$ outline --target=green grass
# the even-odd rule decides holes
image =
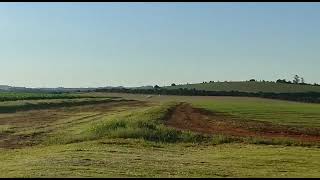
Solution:
[[[64,93],[59,94],[51,93],[32,93],[14,92],[0,92],[0,101],[4,101],[23,100],[28,100],[47,99],[59,99],[74,98],[78,98],[81,96],[77,96],[72,94]]]
[[[319,105],[254,98],[247,98],[221,97],[217,98],[199,97],[159,96],[147,99],[154,102],[154,106],[130,108],[122,107],[104,112],[81,112],[56,121],[41,128],[32,128],[21,131],[22,135],[36,134],[40,132],[46,132],[39,145],[12,150],[0,148],[0,177],[320,177],[320,146],[311,146],[285,139],[239,138],[220,135],[206,136],[188,132],[182,132],[163,126],[163,121],[169,109],[178,102],[185,101],[191,103],[195,106],[230,114],[240,118],[249,118],[294,126],[311,127],[319,127]],[[9,133],[15,127],[8,125],[1,125],[0,133]],[[139,95],[135,95],[139,100],[146,97]]]
[[[176,103],[168,103],[161,106],[143,108],[138,110],[128,111],[114,115],[101,117],[98,121],[81,124],[80,126],[74,126],[70,128],[62,130],[51,136],[48,140],[49,144],[56,143],[60,144],[77,142],[89,140],[94,140],[104,138],[122,138],[141,139],[149,141],[170,143],[181,142],[200,142],[203,140],[208,140],[209,137],[189,132],[185,132],[179,131],[173,128],[166,127],[164,124],[164,120],[170,108],[176,105]]]
[[[63,136],[70,137],[76,137],[92,123],[99,120],[103,117],[121,113],[122,112],[140,108],[140,106],[135,104],[136,102],[120,100],[111,101],[107,100],[108,101],[103,101],[99,104],[88,102],[88,106],[75,107],[68,107],[49,110],[48,109],[39,111],[34,110],[29,112],[24,112],[0,114],[0,148],[9,148],[16,145],[23,148],[25,145],[44,143],[42,142],[53,134],[55,136],[61,132],[64,132]]]
[[[139,100],[143,100],[158,103],[162,103],[174,101],[177,102],[187,102],[192,104],[196,107],[204,108],[214,112],[221,112],[235,117],[235,118],[270,122],[278,124],[294,126],[295,127],[305,127],[320,128],[320,104],[306,103],[261,98],[251,97],[225,97],[221,96],[217,97],[213,96],[172,96],[168,95],[154,96],[151,98],[146,98],[146,95],[129,94],[121,93],[100,93],[99,96],[113,96]]]
[[[144,111],[136,112],[115,117],[111,119],[102,120],[102,122],[95,125],[90,129],[90,133],[96,137],[101,137],[106,136],[114,138],[141,138],[147,140],[165,142],[174,142],[178,141],[182,138],[182,134],[176,130],[172,128],[165,127],[162,122],[167,114],[169,109],[172,105],[168,105],[155,108],[148,109]]]
[[[222,99],[208,100],[195,100],[191,102],[196,106],[207,109],[216,112],[222,112],[244,119],[263,121],[271,122],[277,124],[288,125],[296,127],[313,127],[320,128],[320,104],[314,104],[302,103],[283,101],[273,100],[254,98],[220,98]]]
[[[220,144],[236,142],[240,143],[276,145],[299,146],[312,146],[316,147],[320,145],[319,143],[311,143],[290,139],[284,138],[266,139],[261,137],[251,138],[235,137],[219,134],[210,135],[200,134],[188,131],[181,131],[165,126],[164,122],[169,111],[172,108],[178,103],[172,103],[165,103],[159,106],[150,107],[133,110],[129,110],[121,113],[120,112],[112,115],[106,115],[98,117],[98,119],[88,121],[79,125],[75,125],[67,128],[62,128],[58,131],[50,135],[50,137],[45,142],[45,144],[65,144],[106,138],[111,139],[117,138],[132,139],[141,139],[152,142],[175,143],[187,142],[214,145]]]
[[[94,104],[104,103],[113,101],[117,101],[119,100],[114,100],[114,98],[75,98],[73,99],[50,99],[32,100],[28,100],[10,101],[0,102],[0,113],[10,113],[20,111],[28,110],[45,109],[63,107],[77,106],[81,105]]]
[[[0,157],[1,161],[0,166],[0,177],[319,177],[320,157],[320,150],[317,148],[295,147],[256,145],[239,144],[207,145],[198,145],[187,143],[169,144],[146,142],[142,140],[122,139],[103,139],[105,140],[89,141],[64,145],[54,145],[42,147],[41,146],[16,150],[1,150]]]
[[[14,128],[10,125],[0,125],[0,135],[3,134],[15,132],[11,129]]]
[[[320,92],[320,86],[302,85],[291,84],[287,84],[271,82],[248,82],[242,81],[244,82],[224,82],[202,83],[194,84],[182,85],[170,86],[164,87],[170,89],[185,88],[192,89],[194,88],[198,90],[215,91],[230,91],[251,92],[265,92],[284,93],[305,92]]]
[[[8,101],[27,100],[34,100],[53,99],[69,99],[88,98],[96,98],[93,96],[87,96],[80,93],[40,93],[22,92],[0,92],[0,102],[4,101]]]

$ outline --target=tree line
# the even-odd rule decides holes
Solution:
[[[121,88],[99,89],[94,90],[97,92],[112,92],[123,93],[144,94],[167,95],[174,95],[197,96],[235,96],[254,97],[258,97],[276,99],[295,101],[303,102],[316,103],[320,103],[320,93],[318,92],[291,93],[282,93],[260,92],[256,92],[258,93],[251,92],[229,91],[216,91],[196,90],[195,88],[191,89],[183,88],[172,89],[162,88],[158,86],[156,86],[152,89],[137,89]]]
[[[298,75],[294,75],[293,79],[292,81],[288,80],[288,81],[285,79],[279,79],[275,81],[258,80],[254,79],[247,80],[248,83],[248,81],[251,82],[272,82],[276,83],[293,84],[309,85],[314,86],[320,86],[320,84],[315,83],[311,84],[312,83],[306,83],[304,78]],[[215,81],[203,81],[202,84],[210,83],[214,83]],[[171,86],[176,86],[176,84],[174,83],[172,83]],[[216,82],[220,82],[221,81],[216,81]],[[227,82],[229,81],[225,81],[223,82]]]

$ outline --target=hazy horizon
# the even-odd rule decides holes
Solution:
[[[320,55],[320,3],[0,3],[0,26],[1,30],[0,57],[1,64],[0,79],[0,85],[32,87],[89,87],[122,86],[131,87],[149,85],[157,85],[162,86],[172,84],[199,83],[205,81],[239,81],[252,79],[274,81],[278,79],[292,80],[294,74],[302,75],[307,83],[320,83],[319,59]]]

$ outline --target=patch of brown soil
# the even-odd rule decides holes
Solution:
[[[316,135],[310,134],[288,126],[276,125],[271,123],[249,120],[242,120],[220,113],[213,112],[198,108],[194,108],[190,105],[186,103],[181,103],[172,110],[168,119],[165,123],[168,127],[173,127],[180,130],[188,130],[200,133],[209,134],[222,134],[234,136],[249,137],[279,138],[290,138],[302,141],[311,142],[320,142],[320,135]]]
[[[11,149],[22,148],[20,147],[30,146],[34,145],[38,143],[38,138],[34,137],[36,136],[28,135],[23,135],[15,136],[3,134],[0,134],[0,148]]]

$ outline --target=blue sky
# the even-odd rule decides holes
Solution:
[[[307,82],[320,82],[320,3],[0,3],[0,84],[31,87],[81,87],[114,86],[167,85],[173,83],[190,83],[214,80],[246,80],[252,78],[268,80],[275,80],[279,78],[292,79],[294,74],[302,75]]]

